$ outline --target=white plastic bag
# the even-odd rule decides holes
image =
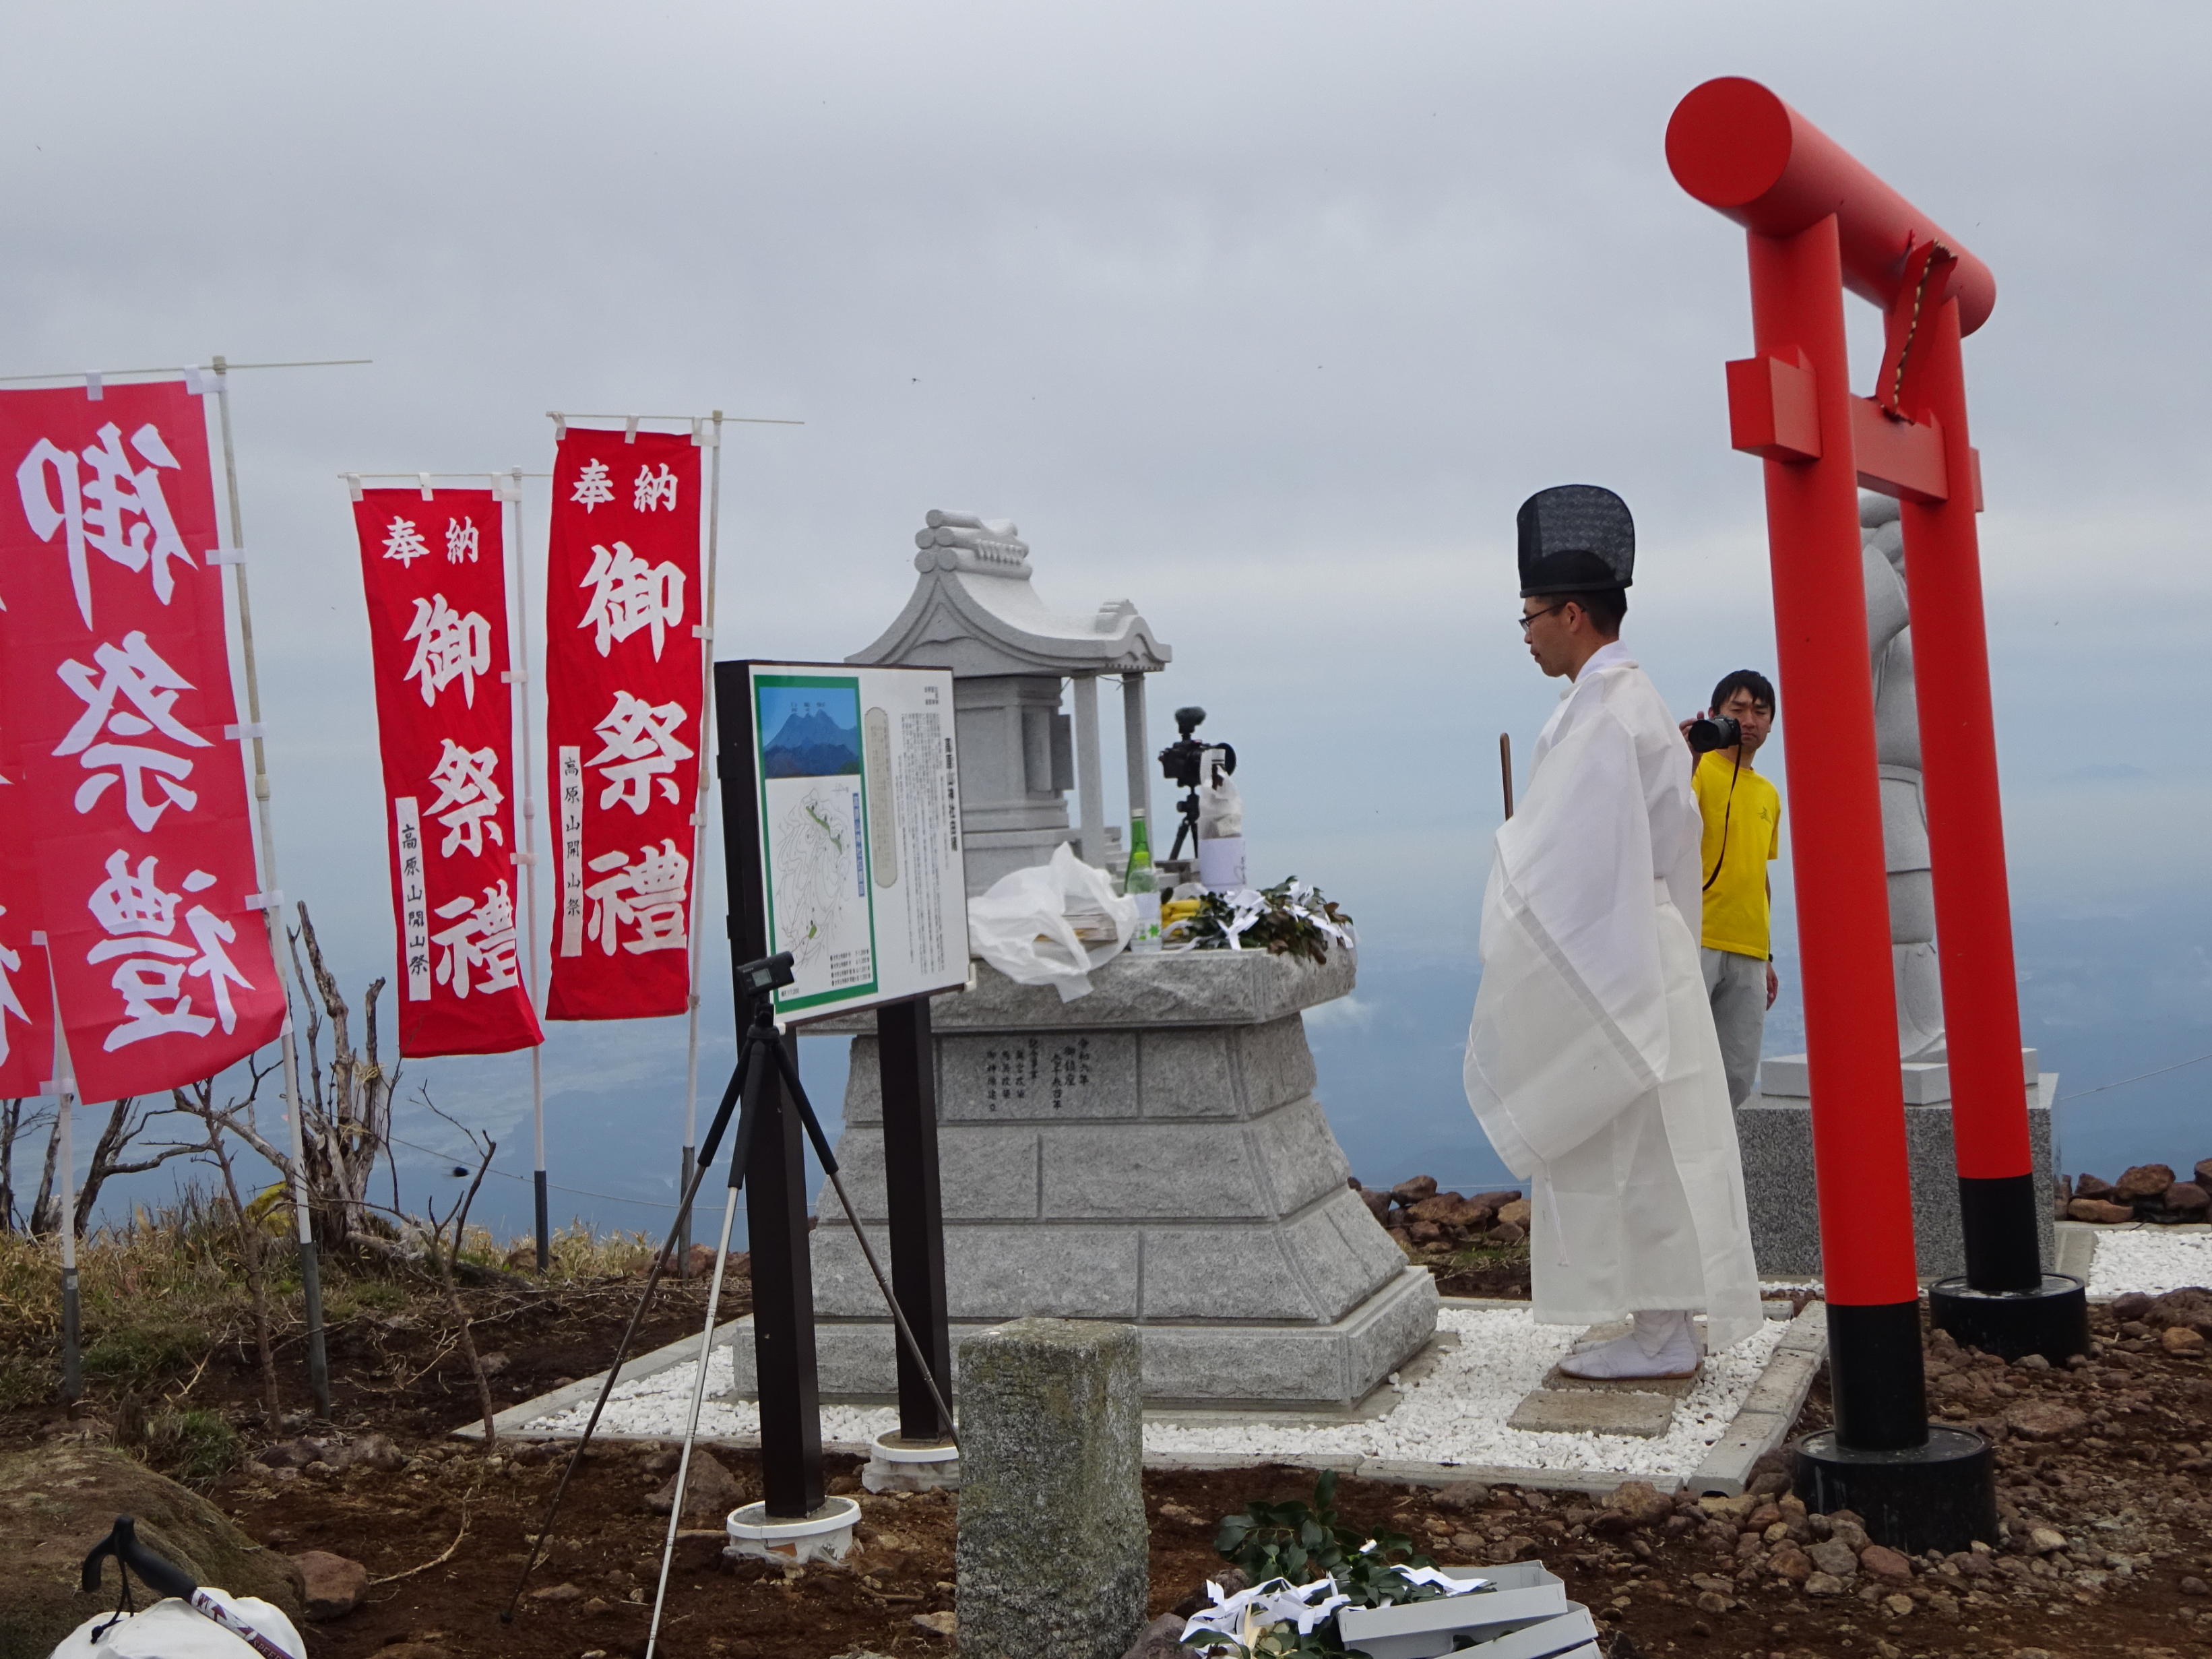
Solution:
[[[1202,770],[1195,846],[1200,879],[1208,889],[1228,892],[1247,886],[1243,805],[1240,794],[1231,775],[1213,763],[1219,751],[1208,750]]]
[[[251,1644],[228,1632],[180,1600],[165,1597],[117,1624],[94,1644],[92,1636],[114,1617],[112,1609],[87,1620],[53,1649],[51,1659],[258,1659]],[[307,1648],[298,1632],[281,1610],[263,1600],[210,1589],[206,1592],[270,1640],[295,1655],[304,1655]]]
[[[1231,775],[1211,763],[1201,769],[1204,779],[1200,787],[1199,815],[1196,833],[1198,840],[1238,838],[1243,835],[1243,808],[1240,793]]]
[[[1089,972],[1123,950],[1135,927],[1136,900],[1115,895],[1107,875],[1078,859],[1065,842],[1056,847],[1049,864],[1011,872],[968,903],[970,951],[1018,984],[1054,986],[1064,1003],[1090,993]]]

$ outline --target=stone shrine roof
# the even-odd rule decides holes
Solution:
[[[916,538],[919,582],[898,617],[874,643],[846,659],[852,664],[943,667],[963,678],[1029,674],[1114,674],[1158,672],[1172,659],[1171,648],[1158,641],[1130,600],[1109,600],[1087,617],[1050,611],[1031,586],[1028,548],[1011,520],[984,520],[971,514],[932,509]]]

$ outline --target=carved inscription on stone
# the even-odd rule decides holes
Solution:
[[[1065,1119],[1135,1116],[1135,1041],[1130,1034],[1112,1032],[1091,1034],[1078,1031],[1030,1036],[1010,1034],[941,1038],[940,1109],[945,1121],[1047,1121]]]
[[[1005,1039],[985,1049],[982,1055],[982,1096],[986,1110],[1024,1116],[1070,1109],[1086,1114],[1091,1104],[1093,1040],[1086,1035],[1062,1040],[1048,1040],[1033,1037]]]

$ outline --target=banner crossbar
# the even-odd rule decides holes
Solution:
[[[126,375],[156,375],[209,372],[216,367],[211,363],[137,368],[117,370],[53,372],[0,376],[0,385],[47,380],[70,381],[93,379],[106,380]],[[368,365],[375,360],[365,359],[305,360],[249,363],[228,362],[222,366],[225,372],[236,370]]]
[[[588,420],[682,422],[687,424],[717,419],[726,423],[756,423],[799,426],[806,424],[805,421],[769,417],[744,417],[723,415],[659,414],[631,414],[628,412],[584,412],[547,410],[547,418],[558,422]]]

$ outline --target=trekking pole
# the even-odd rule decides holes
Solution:
[[[117,1615],[94,1637],[96,1642],[133,1610],[130,1589],[130,1574],[134,1571],[159,1596],[174,1598],[246,1644],[265,1659],[303,1659],[222,1605],[187,1573],[137,1540],[133,1516],[118,1516],[109,1534],[86,1556],[82,1568],[81,1591],[89,1594],[100,1589],[103,1561],[112,1554],[118,1560],[121,1594]]]
[[[501,1623],[511,1623],[524,1588],[544,1553],[568,1486],[592,1437],[682,1231],[688,1224],[692,1205],[741,1091],[744,1070],[742,1059],[724,1091],[666,1240],[654,1259],[643,1291],[620,1341],[587,1422],[556,1488],[507,1606],[500,1614]]]

